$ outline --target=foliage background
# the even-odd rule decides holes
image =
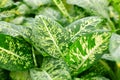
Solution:
[[[120,23],[120,0],[0,0],[0,80],[120,80]],[[97,47],[95,50],[91,50],[96,46]],[[49,36],[50,33],[53,37]],[[58,45],[56,47],[55,43]]]

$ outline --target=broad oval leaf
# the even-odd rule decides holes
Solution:
[[[99,29],[97,25],[101,23],[102,21],[103,20],[99,17],[93,16],[92,17],[88,17],[80,19],[72,23],[66,27],[66,30],[69,32],[70,36],[70,41],[73,42],[82,35],[84,35],[88,33],[93,33],[99,31]]]
[[[76,5],[85,9],[89,12],[93,14],[101,16],[105,18],[109,19],[108,8],[108,4],[109,4],[107,0],[67,0],[67,3],[71,4]],[[102,6],[101,7],[101,5],[102,5]]]
[[[103,51],[105,51],[107,47],[109,41],[108,41],[111,34],[110,33],[108,30],[100,28],[99,26],[98,28],[98,23],[99,25],[102,21],[102,19],[98,17],[92,16],[94,17],[87,17],[76,21],[66,27],[66,31],[67,29],[70,35],[70,42],[72,42],[72,46],[70,46],[70,48],[68,52],[66,52],[65,56],[65,60],[70,66],[72,70],[73,74],[74,75],[75,75],[82,72],[88,68],[92,65],[93,65],[94,62],[100,58],[103,53]]]
[[[110,39],[110,43],[109,48],[110,53],[114,61],[119,62],[120,62],[120,35],[113,33]]]
[[[35,27],[33,29],[33,34],[32,32],[33,36],[32,34],[31,39],[32,40],[34,45],[38,50],[39,52],[41,49],[41,48],[51,56],[57,58],[62,57],[62,53],[65,48],[67,47],[67,43],[66,43],[68,39],[69,36],[67,36],[68,34],[68,32],[59,24],[53,20],[44,16],[40,15],[41,16],[38,16],[34,19],[36,19],[35,23]],[[47,54],[42,53],[43,56]]]
[[[68,53],[66,51],[65,60],[67,62],[71,69],[73,75],[79,74],[80,73],[87,69],[92,65],[98,60],[99,60],[99,59],[103,53],[108,47],[109,38],[111,34],[110,32],[101,32],[102,30],[100,32],[88,33],[79,37],[76,41],[73,41],[75,42],[71,45],[69,50]]]
[[[28,44],[25,40],[21,38],[20,40],[20,38],[16,38],[8,35],[2,34],[0,34],[0,67],[11,71],[22,70],[28,69],[32,67],[33,67],[33,61],[32,56],[31,45]]]
[[[36,9],[41,6],[44,5],[51,3],[52,3],[52,0],[23,0],[25,3],[34,9]]]
[[[70,75],[69,70],[66,64],[63,60],[59,59],[56,59],[48,57],[46,58],[44,58],[42,66],[40,69],[32,69],[31,68],[30,73],[32,80],[72,80]]]
[[[15,37],[20,36],[24,38],[26,40],[30,42],[30,40],[31,32],[32,32],[30,27],[23,26],[17,25],[3,21],[0,21],[0,33],[1,33]]]

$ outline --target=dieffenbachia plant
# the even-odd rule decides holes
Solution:
[[[111,32],[96,25],[99,24],[101,21],[102,20],[98,17],[87,17],[89,18],[84,18],[76,21],[72,23],[66,27],[66,30],[68,30],[70,34],[70,40],[72,43],[65,55],[65,59],[66,61],[70,66],[73,72],[72,71],[73,75],[74,75],[82,72],[92,65],[95,61],[96,62],[107,48],[110,36],[111,36]]]
[[[31,38],[35,47],[40,50],[41,48],[44,49],[45,53],[47,53],[47,55],[43,53],[43,55],[47,56],[51,56],[55,58],[60,58],[64,59],[66,63],[70,66],[71,70],[74,75],[82,72],[91,66],[97,60],[99,60],[99,58],[108,47],[108,41],[110,37],[111,34],[110,31],[109,31],[105,29],[100,28],[102,27],[98,27],[98,24],[102,22],[102,21],[103,20],[98,17],[89,17],[82,19],[79,20],[72,23],[65,28],[64,28],[59,24],[53,20],[44,16],[40,16],[42,15],[36,17],[35,26],[36,26],[33,30],[33,35]]]
[[[59,59],[57,59],[49,57],[45,57],[43,60],[43,64],[42,64],[41,68],[36,69],[32,69],[31,68],[30,73],[32,80],[71,80],[72,79],[70,73],[70,71],[68,67],[64,61],[65,60]]]
[[[25,69],[30,68],[33,66],[33,60],[32,56],[31,45],[33,45],[38,52],[40,52],[43,56],[49,56],[57,59],[58,60],[63,59],[63,60],[70,70],[68,73],[70,72],[72,75],[76,75],[82,72],[87,69],[95,63],[106,49],[107,49],[108,42],[110,35],[111,35],[109,31],[98,26],[98,24],[102,22],[102,21],[103,20],[98,17],[89,17],[78,20],[72,23],[66,27],[64,28],[58,23],[52,19],[48,18],[44,16],[41,15],[36,17],[34,22],[35,22],[32,28],[30,27],[26,27],[13,25],[9,23],[3,22],[2,21],[0,25],[1,30],[1,34],[0,34],[2,38],[1,39],[1,64],[0,66],[5,69],[14,71],[17,70],[21,70]],[[47,61],[45,64],[43,60],[43,64],[48,68],[51,66],[46,66],[47,65]],[[20,36],[24,38],[25,39],[22,39],[21,40]],[[41,73],[42,74],[44,74],[43,70]],[[27,41],[27,42],[23,40],[28,40]],[[42,53],[41,52],[41,50],[43,50]],[[43,69],[44,70],[45,69],[41,68],[39,69]],[[5,56],[7,56],[9,57],[5,57]],[[47,75],[49,73],[48,71]],[[33,75],[32,73],[31,77]],[[24,32],[21,31],[23,30]],[[53,62],[55,61],[54,59]],[[30,42],[31,40],[31,44]]]
[[[98,1],[94,0],[67,0],[68,5],[69,4],[76,5],[83,8],[84,9],[91,14],[94,15],[100,16],[104,18],[109,22],[107,24],[110,26],[108,28],[112,29],[110,30],[115,30],[115,26],[114,25],[110,19],[109,12],[108,14],[109,10],[109,6],[108,8],[109,2],[106,0],[96,0]]]
[[[2,22],[1,20],[0,25],[0,67],[11,71],[21,70],[28,69],[34,66],[32,55],[32,49],[31,51],[32,46],[21,37],[19,36],[23,36],[21,31],[28,30],[24,28],[21,26],[17,26],[6,22]]]
[[[68,46],[67,43],[69,36],[68,38],[68,33],[60,24],[53,20],[44,16],[40,15],[41,16],[37,16],[35,22],[35,26],[32,31],[32,33],[31,40],[32,40],[34,45],[37,49],[38,50],[40,51],[42,47],[43,50],[44,48],[44,51],[48,54],[41,53],[46,56],[47,55],[49,55],[55,58],[59,58],[63,56],[63,52],[66,47]]]
[[[118,35],[113,34],[111,38],[111,33],[110,29],[114,29],[112,24],[111,19],[108,8],[109,4],[106,0],[97,0],[99,1],[91,0],[35,0],[24,0],[16,2],[12,0],[6,1],[8,0],[0,0],[0,57],[0,79],[7,79],[1,76],[5,74],[4,72],[6,69],[12,80],[71,80],[83,80],[96,79],[101,80],[99,79],[107,80],[103,74],[103,68],[101,69],[97,63],[95,70],[93,65],[99,61],[101,57],[107,50],[108,53],[108,47],[109,47],[111,55],[116,55],[119,51],[119,39]],[[109,74],[111,69],[107,65],[107,70]],[[103,61],[102,67],[106,68],[106,63],[105,65]],[[114,60],[119,62],[119,56]],[[89,73],[90,69],[94,70]],[[110,40],[110,47],[109,44],[109,38]],[[79,14],[85,14],[82,16]],[[94,14],[89,14],[92,12]],[[101,74],[96,74],[98,72]],[[115,80],[118,78],[113,78]],[[105,73],[107,73],[106,71],[105,69]]]

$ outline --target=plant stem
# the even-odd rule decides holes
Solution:
[[[105,61],[101,60],[100,61],[100,62],[109,73],[109,77],[110,76],[112,80],[118,80],[115,75],[111,68],[109,66]]]
[[[34,50],[33,46],[32,48],[33,60],[36,67],[37,67],[37,63],[34,51]]]

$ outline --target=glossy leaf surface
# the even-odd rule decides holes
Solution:
[[[50,56],[57,58],[61,57],[62,55],[62,51],[66,48],[67,44],[68,43],[66,43],[69,36],[67,36],[68,33],[66,31],[62,26],[53,20],[44,16],[40,16],[42,15],[36,17],[35,26],[33,29],[33,34],[31,38],[35,47],[40,51],[40,48],[44,49],[46,53],[47,52]],[[45,54],[43,53],[43,55],[47,55]]]
[[[99,29],[97,25],[101,23],[102,21],[102,19],[98,17],[92,16],[94,17],[88,17],[81,19],[78,20],[72,23],[66,27],[66,30],[69,32],[70,36],[70,41],[73,42],[78,38],[83,35],[90,33],[93,33],[98,31]]]
[[[31,45],[30,45],[27,43],[26,42],[24,39],[20,39],[12,37],[8,35],[0,34],[0,67],[11,71],[22,70],[24,70],[32,67],[33,65],[32,53],[31,49]]]
[[[70,34],[70,39],[71,37],[70,41],[72,42],[69,50],[65,54],[65,60],[70,66],[72,70],[73,75],[76,74],[80,73],[87,69],[88,68],[92,65],[98,60],[99,60],[99,59],[103,53],[108,47],[109,37],[110,39],[111,34],[108,30],[104,29],[103,29],[97,25],[101,23],[102,19],[98,17],[86,17],[88,18],[84,18],[79,20],[72,23],[66,27],[66,30],[68,30]]]
[[[51,58],[47,57],[49,58],[44,58],[42,66],[40,69],[31,69],[30,73],[31,75],[32,80],[71,80],[71,76],[70,75],[69,70],[66,64],[63,60],[53,59],[55,58]]]
[[[20,36],[24,38],[29,41],[31,41],[29,39],[31,35],[31,31],[32,33],[31,28],[26,27],[18,25],[17,25],[3,21],[0,21],[0,33],[1,33],[15,37]]]

